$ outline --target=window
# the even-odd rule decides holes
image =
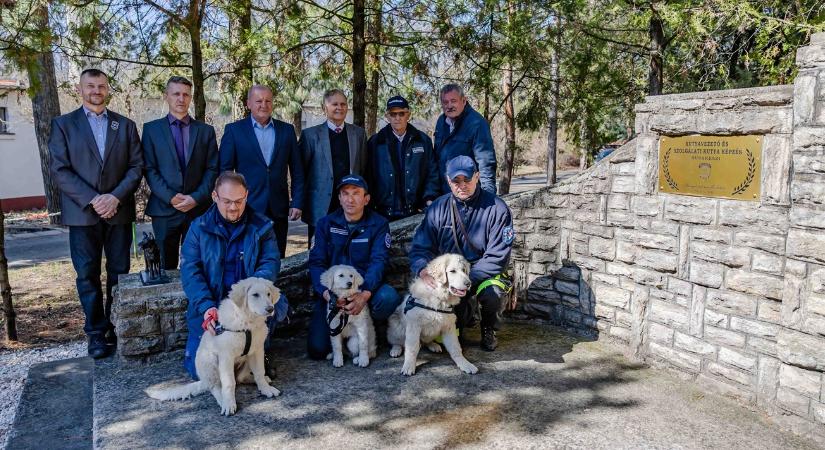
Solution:
[[[11,134],[9,130],[8,117],[8,111],[6,107],[0,107],[0,134]]]

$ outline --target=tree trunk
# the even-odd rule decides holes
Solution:
[[[292,114],[292,123],[295,130],[296,136],[300,136],[302,129],[302,124],[303,116],[302,118],[303,113],[302,108]]]
[[[561,41],[561,25],[559,15],[555,15],[556,20],[555,45],[551,49],[551,60],[550,69],[551,85],[550,106],[548,110],[548,124],[547,165],[546,170],[547,174],[546,185],[551,186],[557,182],[558,129],[558,111],[560,87],[559,72],[559,53]]]
[[[252,23],[251,0],[238,0],[239,16],[238,15],[239,31],[239,43],[242,50],[240,62],[240,66],[239,79],[237,87],[239,98],[239,102],[241,106],[241,110],[245,112],[245,107],[248,90],[254,84],[253,63],[253,53],[249,47],[249,43],[252,31]]]
[[[648,88],[649,95],[661,95],[663,86],[663,55],[665,44],[663,25],[662,20],[654,12],[650,20],[649,28],[650,44],[649,90]]]
[[[379,56],[381,37],[383,33],[382,26],[382,2],[379,0],[373,4],[373,12],[374,16],[370,22],[369,32],[370,40],[377,43],[372,44],[372,50],[369,54],[371,72],[367,94],[365,129],[368,137],[375,134],[377,130],[378,114],[379,102],[378,98],[379,92],[379,78],[380,60]]]
[[[351,57],[353,76],[353,91],[352,95],[353,123],[358,126],[364,127],[365,123],[365,100],[367,87],[365,63],[366,55],[365,32],[365,0],[353,0],[353,44]]]
[[[37,139],[41,170],[50,223],[55,224],[61,223],[59,213],[61,209],[59,188],[52,180],[50,169],[50,156],[48,145],[52,119],[60,115],[60,107],[56,80],[53,54],[49,46],[45,51],[33,58],[33,64],[29,67],[28,74],[30,89],[34,94],[32,98],[32,106],[35,134]],[[36,13],[38,22],[41,27],[48,27],[48,9],[45,3]]]
[[[491,14],[489,20],[489,28],[486,53],[487,53],[486,67],[484,69],[484,99],[483,116],[489,124],[491,115],[490,106],[491,75],[492,67],[493,41],[494,14]]]
[[[187,18],[187,28],[190,39],[192,53],[191,62],[192,66],[193,98],[195,109],[195,119],[205,121],[206,117],[206,98],[204,88],[203,55],[201,44],[201,31],[204,12],[200,10],[201,0],[190,0],[190,9]]]
[[[6,258],[4,242],[5,238],[4,221],[4,214],[2,208],[2,202],[0,202],[0,297],[2,297],[2,309],[4,313],[6,334],[8,341],[18,341],[16,325],[16,315],[12,301],[11,288],[8,273],[8,262]]]
[[[504,104],[505,122],[505,151],[504,158],[501,170],[501,176],[498,190],[500,195],[508,194],[510,190],[510,186],[514,167],[514,160],[516,144],[516,132],[513,93],[513,76],[512,67],[508,64],[503,77],[503,94],[506,99]]]
[[[580,145],[581,149],[580,160],[580,166],[579,170],[582,171],[587,168],[588,156],[589,148],[588,133],[586,123],[582,120],[580,131]]]

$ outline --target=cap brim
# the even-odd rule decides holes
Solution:
[[[463,170],[456,170],[450,177],[451,180],[455,180],[455,178],[461,175],[462,175],[466,178],[470,178],[476,173],[474,172],[470,172]]]

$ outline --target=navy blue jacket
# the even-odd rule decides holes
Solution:
[[[461,248],[456,247],[453,231],[451,204],[454,198],[452,193],[439,197],[427,210],[423,221],[416,231],[409,254],[411,270],[415,276],[433,259],[440,255],[447,253],[463,254],[472,265],[470,277],[474,284],[504,272],[508,265],[514,234],[510,209],[499,197],[477,187],[475,194],[465,202],[456,199],[458,212],[465,225],[470,241],[483,254],[476,254],[467,243],[459,227],[456,231]]]
[[[438,159],[439,174],[442,185],[442,192],[451,192],[445,178],[445,168],[448,161],[456,156],[463,155],[473,158],[479,168],[481,188],[493,194],[496,194],[496,171],[497,165],[494,145],[489,125],[485,119],[468,104],[457,120],[453,133],[450,133],[448,125],[443,114],[437,120],[434,136],[435,153]]]
[[[282,121],[273,119],[276,135],[275,147],[269,166],[267,166],[253,129],[252,118],[248,117],[226,125],[220,145],[220,171],[233,170],[244,175],[249,187],[248,205],[258,212],[276,218],[284,218],[288,216],[290,201],[287,180],[287,167],[291,178],[292,208],[303,209],[304,202],[304,171],[293,126]]]
[[[212,203],[211,195],[218,170],[218,149],[214,127],[194,119],[190,120],[188,145],[186,151],[186,165],[185,178],[182,174],[167,116],[144,124],[142,135],[142,145],[146,166],[146,179],[151,191],[145,213],[153,217],[166,217],[182,214],[169,203],[177,193],[190,194],[198,205],[186,214],[191,219],[204,213]]]
[[[433,200],[439,196],[440,188],[437,166],[431,140],[426,134],[409,124],[402,144],[405,157],[404,192],[396,193],[396,178],[403,174],[396,173],[392,153],[396,151],[397,139],[389,124],[370,138],[367,144],[367,165],[369,169],[365,174],[370,194],[370,206],[384,216],[393,210],[396,195],[403,196],[409,209],[405,213],[410,216],[423,210],[426,200]]]
[[[219,223],[217,207],[213,204],[205,214],[195,219],[191,225],[181,250],[181,278],[184,291],[188,299],[187,318],[190,332],[203,332],[200,326],[204,314],[209,308],[216,307],[222,298],[224,263],[228,242],[217,228]],[[275,283],[280,267],[280,257],[271,220],[248,209],[246,228],[243,238],[243,268],[247,277],[258,277],[271,280]]]
[[[321,296],[326,289],[320,282],[321,274],[333,265],[344,264],[352,266],[365,278],[361,289],[375,293],[383,282],[384,270],[389,258],[389,249],[391,245],[391,238],[388,222],[384,217],[365,208],[364,215],[356,228],[351,234],[343,212],[340,208],[334,212],[318,220],[308,261],[310,275],[314,290]]]

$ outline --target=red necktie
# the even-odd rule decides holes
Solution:
[[[338,127],[334,130],[336,134],[340,133],[342,130],[342,128],[340,127]]]

